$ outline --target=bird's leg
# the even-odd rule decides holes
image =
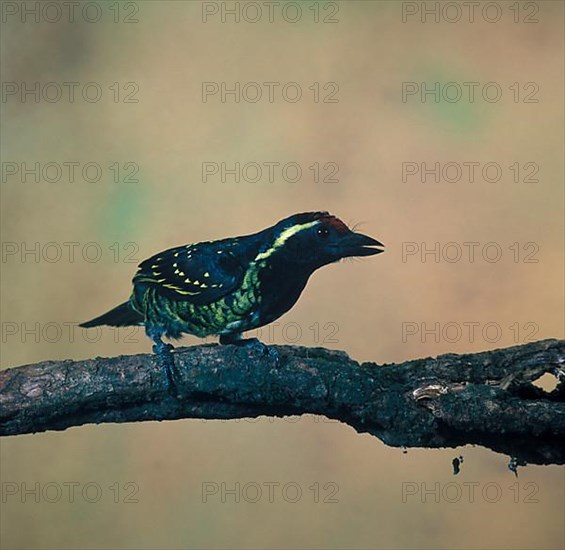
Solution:
[[[241,345],[246,340],[242,338],[242,333],[230,333],[228,334],[221,334],[219,338],[219,343],[222,345]]]
[[[273,348],[263,343],[257,338],[243,338],[241,333],[232,333],[220,335],[219,341],[221,345],[229,345],[244,346],[257,351],[261,354],[273,357],[278,359],[278,352]]]
[[[176,396],[177,392],[176,391],[177,385],[175,380],[176,376],[176,367],[172,350],[175,348],[171,344],[163,342],[161,338],[163,333],[154,329],[147,330],[147,335],[154,341],[153,352],[158,356],[158,362],[166,377],[168,390],[171,394]]]

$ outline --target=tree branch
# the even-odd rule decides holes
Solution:
[[[367,432],[396,447],[454,447],[467,444],[478,444],[515,457],[519,463],[565,464],[565,340],[546,340],[513,347],[466,355],[451,354],[388,365],[355,362],[342,351],[277,345],[278,358],[245,347],[206,345],[176,349],[174,354],[178,372],[179,399],[167,393],[166,380],[154,355],[137,355],[74,361],[49,361],[0,371],[0,435],[12,435],[64,429],[89,423],[115,423],[187,418],[228,419],[247,417],[317,414],[341,421],[361,432]],[[531,383],[546,373],[557,376],[558,386],[548,394]]]

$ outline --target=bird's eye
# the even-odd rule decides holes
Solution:
[[[326,227],[322,227],[317,229],[317,235],[322,238],[327,238],[329,235],[329,231]]]

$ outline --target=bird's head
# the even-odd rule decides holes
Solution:
[[[274,255],[286,263],[307,267],[315,269],[348,257],[361,257],[374,255],[383,252],[384,245],[377,240],[364,234],[353,232],[343,221],[327,212],[311,212],[293,215],[274,226],[270,246],[261,252],[258,257],[267,257]]]

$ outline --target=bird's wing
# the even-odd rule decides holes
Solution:
[[[158,289],[159,293],[174,300],[191,302],[198,305],[210,303],[216,301],[240,286],[245,275],[246,265],[238,256],[229,250],[230,242],[214,241],[183,246],[170,249],[160,253],[142,262],[133,280],[134,285],[140,283],[153,286]]]

